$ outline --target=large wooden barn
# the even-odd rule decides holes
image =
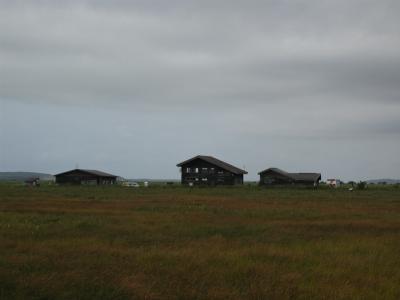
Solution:
[[[85,185],[106,185],[115,184],[117,176],[100,171],[96,170],[77,169],[72,170],[55,175],[56,183],[61,184]]]
[[[243,170],[225,162],[211,156],[199,155],[180,163],[177,166],[181,168],[181,180],[182,184],[187,185],[239,185],[243,184],[243,175],[248,173]]]
[[[258,173],[260,176],[260,180],[259,184],[262,185],[310,185],[317,186],[321,178],[321,173],[289,173],[280,169],[276,168],[269,168],[265,170]]]

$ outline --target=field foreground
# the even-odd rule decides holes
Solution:
[[[289,299],[400,299],[400,188],[368,189],[363,191],[329,190],[260,189],[256,187],[196,189],[154,187],[137,189],[117,187],[61,187],[53,186],[34,188],[12,185],[0,185],[0,299]]]

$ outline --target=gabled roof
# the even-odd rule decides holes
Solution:
[[[321,174],[319,173],[288,173],[297,181],[316,181],[321,179]]]
[[[280,169],[276,168],[269,168],[267,169],[262,171],[258,173],[260,175],[267,172],[274,172],[291,179],[295,181],[316,181],[321,179],[321,174],[319,173],[289,173]]]
[[[223,161],[211,156],[198,155],[190,159],[184,161],[176,165],[179,167],[188,163],[194,160],[199,159],[203,160],[209,163],[219,167],[225,170],[238,175],[243,174],[247,174],[247,171],[243,170]]]
[[[289,176],[289,173],[278,168],[272,167],[273,168],[269,168],[262,171],[258,173],[259,175],[264,173],[270,171],[280,174],[284,176]]]
[[[63,175],[66,174],[77,171],[80,172],[82,172],[93,175],[100,177],[117,177],[117,176],[104,172],[96,170],[82,169],[75,169],[68,171],[54,175],[55,176]]]

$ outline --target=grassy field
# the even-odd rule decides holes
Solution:
[[[2,184],[0,188],[0,299],[294,299],[400,299],[400,188],[370,188],[360,191],[335,190],[279,189],[266,190],[255,187],[201,189],[170,188],[74,187],[43,186],[36,188]]]

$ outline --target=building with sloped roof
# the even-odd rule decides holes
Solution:
[[[262,185],[310,185],[317,186],[321,178],[321,173],[289,173],[278,168],[269,168],[258,173],[260,176],[260,180],[259,184]]]
[[[56,179],[56,183],[60,184],[83,185],[110,185],[116,183],[117,176],[104,172],[96,170],[80,169],[75,169],[54,175]]]
[[[247,172],[230,164],[211,156],[197,155],[176,165],[181,168],[181,183],[185,185],[208,185],[212,186],[217,185],[239,185],[243,184],[243,177]]]

